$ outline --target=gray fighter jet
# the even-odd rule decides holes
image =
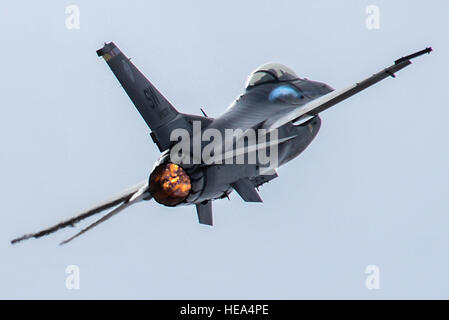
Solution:
[[[275,169],[298,156],[311,142],[319,132],[321,121],[319,113],[388,77],[395,77],[395,73],[411,64],[411,59],[432,51],[428,48],[397,60],[390,66],[370,77],[341,90],[335,90],[326,84],[301,78],[293,71],[284,65],[272,63],[261,66],[251,73],[247,81],[245,90],[229,107],[223,114],[214,119],[206,115],[203,110],[203,116],[180,113],[133,64],[114,43],[110,42],[97,51],[97,55],[104,59],[151,130],[151,138],[162,153],[154,166],[148,180],[134,186],[114,197],[74,217],[42,231],[25,235],[11,241],[15,243],[32,237],[39,238],[76,223],[88,217],[107,209],[113,210],[69,239],[65,240],[61,244],[68,242],[135,203],[145,200],[155,199],[158,203],[168,206],[195,205],[200,224],[212,225],[212,200],[227,198],[234,189],[245,202],[262,202],[257,190],[261,185],[274,179],[278,176]],[[195,147],[196,137],[206,132],[223,133],[226,137],[226,130],[235,129],[239,134],[231,134],[231,148],[214,149],[209,154],[213,157],[218,155],[214,153],[218,149],[221,161],[205,161],[205,159],[192,156],[196,150],[200,154],[208,146],[201,138]],[[276,132],[276,139],[270,139],[270,143],[259,143],[259,139],[252,146],[248,143],[243,147],[244,163],[235,161],[237,156],[237,142],[245,138],[250,130],[270,138]],[[276,165],[267,165],[258,159],[252,162],[248,161],[250,153],[257,154],[269,147],[276,147]],[[173,161],[173,149],[184,147],[181,157],[190,161]],[[189,137],[183,141],[173,138],[172,133],[181,128]]]

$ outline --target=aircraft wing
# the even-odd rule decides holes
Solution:
[[[290,121],[296,121],[306,117],[313,116],[352,96],[361,91],[390,76],[395,78],[395,73],[411,64],[411,59],[432,51],[430,47],[423,50],[399,59],[391,66],[383,70],[360,82],[358,82],[344,89],[333,91],[310,102],[272,121],[267,121],[263,127],[272,130],[280,127]]]
[[[48,228],[35,233],[27,234],[11,241],[12,244],[31,238],[39,238],[55,232],[62,228],[73,227],[77,223],[81,221],[105,210],[117,206],[117,209],[128,206],[136,201],[133,199],[142,194],[142,199],[148,200],[151,196],[147,193],[144,194],[148,188],[148,181],[143,181],[112,197],[107,200],[100,203],[89,209],[82,212],[76,216],[61,222]],[[102,217],[101,222],[106,218]],[[117,212],[115,208],[112,212]],[[94,225],[98,225],[97,221]]]

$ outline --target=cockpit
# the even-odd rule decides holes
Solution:
[[[251,73],[251,75],[249,76],[245,86],[247,89],[264,83],[295,80],[299,79],[295,72],[286,66],[281,64],[275,63],[270,63],[261,66]]]

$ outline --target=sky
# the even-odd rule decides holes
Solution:
[[[449,114],[447,17],[448,1],[281,1],[123,1],[119,3],[107,1],[10,1],[0,9],[1,72],[0,143],[0,299],[449,299],[449,262],[448,125]],[[301,156],[277,170],[280,177],[259,189],[264,204],[245,203],[235,194],[214,203],[214,227],[199,225],[194,207],[168,208],[151,201],[137,204],[63,247],[57,244],[80,229],[69,228],[42,239],[34,239],[12,246],[10,240],[25,233],[37,231],[71,216],[148,177],[159,152],[149,136],[150,131],[104,61],[97,57],[95,51],[112,40],[180,112],[199,114],[201,106],[212,118],[220,115],[243,90],[247,75],[265,62],[281,62],[296,71],[299,76],[326,83],[335,88],[343,88],[385,68],[403,56],[432,45],[434,53],[415,59],[408,68],[322,113],[321,132]],[[79,29],[68,29],[66,7],[74,4],[79,10]],[[379,29],[368,29],[366,8],[374,4],[379,10]],[[67,266],[77,266],[80,288],[67,285],[68,278],[73,276]],[[379,286],[367,286],[369,266],[374,266]],[[96,217],[84,222],[81,227],[94,221]]]

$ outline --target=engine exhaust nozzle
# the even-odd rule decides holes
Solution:
[[[185,200],[189,194],[191,189],[191,183],[190,178],[182,167],[173,163],[166,163],[160,165],[151,173],[149,183],[149,190],[154,199],[159,203],[168,206],[176,206]]]

